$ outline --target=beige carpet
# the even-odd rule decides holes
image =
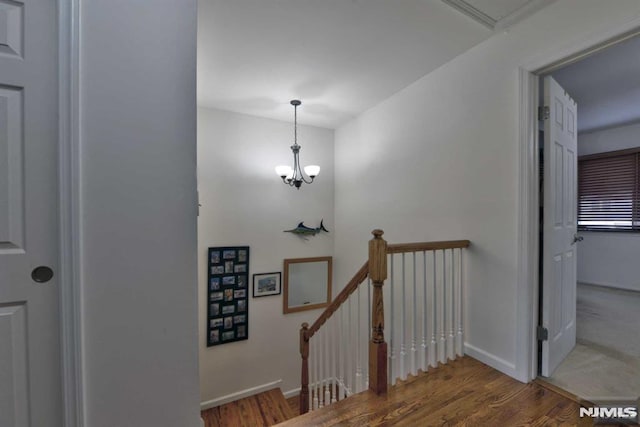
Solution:
[[[586,400],[610,399],[637,399],[640,395],[640,292],[623,291],[588,285],[579,283],[577,305],[577,345],[548,381]]]

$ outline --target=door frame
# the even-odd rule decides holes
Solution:
[[[516,378],[527,383],[538,376],[538,347],[536,332],[539,321],[538,317],[539,273],[539,180],[538,123],[537,116],[538,104],[539,76],[560,68],[635,36],[640,35],[640,15],[622,25],[595,34],[588,38],[566,45],[551,46],[545,53],[522,64],[518,67],[519,107],[518,120],[519,124],[518,147],[518,244],[517,271]]]
[[[59,288],[61,367],[63,406],[63,423],[65,427],[81,427],[85,426],[84,411],[84,386],[82,340],[81,279],[82,266],[81,249],[81,184],[80,131],[80,0],[58,0],[58,106],[59,110],[58,133],[59,251]]]

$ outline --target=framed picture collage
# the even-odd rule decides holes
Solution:
[[[208,305],[207,328],[207,347],[248,339],[248,299],[249,289],[248,285],[249,269],[249,246],[239,246],[237,247],[212,247],[208,249]]]

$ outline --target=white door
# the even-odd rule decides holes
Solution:
[[[547,339],[542,342],[542,376],[550,376],[557,367],[575,346],[576,336],[576,247],[575,240],[577,228],[577,105],[558,83],[550,77],[545,77],[544,82],[544,105],[549,108],[549,114],[544,123],[544,180],[543,270],[542,326],[547,329]]]
[[[0,427],[58,427],[62,426],[58,297],[58,225],[57,144],[58,140],[57,7],[55,0],[0,0]],[[49,270],[54,272],[53,278],[47,281]]]

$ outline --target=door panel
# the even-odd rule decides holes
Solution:
[[[23,120],[22,114],[23,108],[23,93],[20,87],[0,86],[0,254],[23,252],[24,240],[24,207],[23,202],[24,198],[23,175],[24,168],[23,159],[24,144],[22,132]]]
[[[58,267],[58,103],[57,2],[53,0],[0,0],[0,426],[61,427],[62,423],[59,316],[58,310],[59,286],[57,277]],[[36,283],[31,277],[32,270],[39,266],[49,266],[54,272],[53,279],[45,283]]]
[[[26,314],[23,304],[0,306],[0,357],[0,426],[27,427],[29,418],[27,405],[28,399],[27,369],[28,363],[26,340]]]
[[[10,0],[0,0],[0,54],[22,58],[23,34],[23,7],[22,3]]]
[[[563,89],[550,76],[544,79],[544,104],[550,108],[549,120],[545,120],[544,145],[544,207],[543,248],[542,325],[549,331],[548,340],[542,342],[542,375],[549,377],[575,345],[576,330],[575,326],[576,310],[576,249],[573,239],[577,230],[576,215],[577,205],[577,137],[576,133],[577,105]]]

